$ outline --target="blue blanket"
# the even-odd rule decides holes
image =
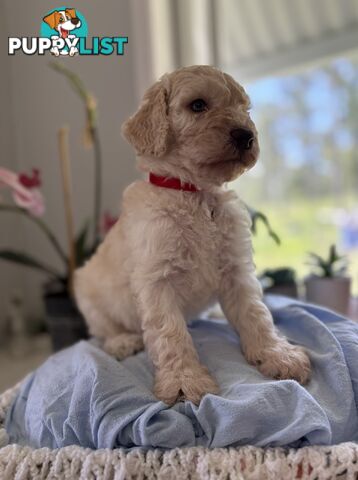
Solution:
[[[144,351],[119,363],[90,342],[82,342],[50,357],[41,367],[28,376],[10,410],[5,424],[12,442],[38,447],[61,447],[74,444],[92,448],[132,447],[136,446],[168,448],[190,446],[223,447],[249,444],[259,446],[297,446],[319,444],[327,445],[358,440],[358,325],[327,310],[282,299],[269,301],[277,327],[293,342],[304,345],[309,350],[313,368],[312,379],[305,388],[294,381],[275,381],[264,377],[253,367],[248,365],[240,352],[239,340],[227,323],[196,320],[191,324],[190,331],[202,362],[208,366],[220,385],[220,395],[206,395],[198,407],[188,402],[180,402],[171,408],[156,399],[152,393],[153,369]]]

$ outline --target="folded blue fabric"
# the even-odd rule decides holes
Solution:
[[[38,447],[56,448],[74,444],[92,448],[136,447],[134,446],[168,448],[190,446],[222,447],[244,445],[269,446],[329,444],[358,440],[358,325],[327,310],[281,298],[269,302],[277,326],[292,342],[303,345],[308,349],[313,367],[312,378],[306,388],[293,381],[275,381],[264,377],[253,367],[247,364],[239,348],[239,339],[228,324],[198,319],[191,324],[190,330],[201,360],[208,367],[220,385],[220,395],[206,395],[198,406],[182,401],[170,408],[152,395],[153,369],[144,351],[119,363],[90,342],[83,342],[54,355],[26,379],[7,416],[6,427],[12,442]]]

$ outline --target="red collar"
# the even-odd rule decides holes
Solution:
[[[191,192],[199,192],[198,188],[194,185],[190,183],[182,183],[180,179],[176,178],[160,176],[150,173],[149,176],[149,182],[154,185],[161,187],[179,190]]]

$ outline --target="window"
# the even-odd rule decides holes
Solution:
[[[341,251],[347,254],[350,264],[349,270],[354,282],[354,294],[358,292],[358,58],[340,58],[298,74],[259,80],[246,86],[253,105],[252,116],[258,128],[261,147],[261,154],[257,165],[248,173],[231,185],[246,202],[267,215],[274,229],[281,239],[281,246],[276,245],[262,227],[254,239],[255,259],[258,271],[271,267],[292,266],[301,278],[308,273],[309,267],[305,264],[307,252],[313,251],[321,255],[328,253],[329,245],[335,243]]]

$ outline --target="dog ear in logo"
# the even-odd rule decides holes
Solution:
[[[73,8],[66,8],[65,12],[70,15],[71,18],[77,18],[76,10]]]
[[[51,28],[56,30],[56,25],[60,24],[59,23],[59,20],[61,16],[61,14],[57,11],[55,11],[50,14],[44,17],[43,20],[46,24],[47,23],[50,27]]]

